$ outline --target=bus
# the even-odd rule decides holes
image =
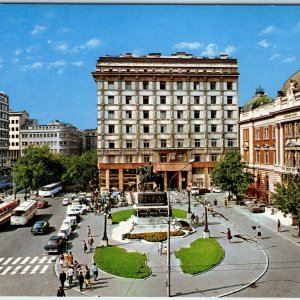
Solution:
[[[4,202],[0,204],[0,225],[4,224],[5,223],[10,219],[12,211],[19,205],[19,200],[14,200],[10,202]]]
[[[14,209],[11,214],[10,223],[12,225],[26,225],[37,213],[37,201],[33,200],[28,200],[23,202],[20,205]]]
[[[38,193],[40,197],[54,197],[55,195],[56,194],[62,190],[62,183],[60,182],[56,182],[58,183],[53,183],[42,187],[40,188]]]

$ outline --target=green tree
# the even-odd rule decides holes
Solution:
[[[253,183],[253,174],[249,173],[245,171],[246,166],[244,162],[242,162],[242,157],[240,153],[236,151],[230,151],[225,153],[225,154],[220,160],[216,162],[215,166],[211,174],[211,179],[214,185],[224,190],[229,192],[229,198],[231,194],[236,196],[240,193],[245,193],[250,184]]]
[[[91,181],[95,176],[98,170],[97,165],[97,155],[96,151],[88,151],[83,153],[83,154],[79,156],[77,155],[73,155],[65,159],[64,164],[66,170],[62,177],[63,182],[74,185],[81,190],[85,190]]]
[[[44,185],[48,184],[52,182],[59,181],[63,172],[63,167],[60,161],[60,157],[58,155],[52,154],[47,146],[38,147],[31,145],[25,149],[24,154],[16,163],[13,168],[13,178],[17,185],[24,188],[26,192],[30,189],[36,190],[40,187]]]
[[[276,185],[276,189],[272,196],[274,206],[282,211],[284,215],[290,214],[298,220],[298,236],[300,237],[300,176],[288,176],[282,184],[278,183]]]

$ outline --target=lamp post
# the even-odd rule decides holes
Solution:
[[[108,208],[107,204],[105,204],[104,209],[104,231],[102,241],[102,246],[108,246],[107,228],[107,220]]]
[[[191,212],[190,197],[191,191],[189,187],[188,186],[188,191],[187,189],[188,195],[188,208],[187,217],[190,218],[191,218]]]
[[[168,222],[167,241],[167,266],[168,270],[167,275],[167,297],[171,297],[171,258],[170,239],[171,227],[170,229],[171,221],[171,212],[170,195],[168,195]],[[194,159],[191,159],[183,168],[175,173],[171,178],[169,182],[169,188],[170,190],[171,186],[172,181],[178,173],[185,169],[187,166],[195,161]]]
[[[205,227],[203,231],[203,234],[204,238],[208,238],[210,237],[210,233],[208,227],[207,212],[207,205],[206,207],[207,198],[204,199],[204,203],[203,205],[205,209]]]

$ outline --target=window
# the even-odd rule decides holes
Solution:
[[[108,119],[111,119],[109,120],[114,119],[114,111],[108,111]]]
[[[267,150],[264,151],[265,164],[269,164],[269,151]]]
[[[150,155],[144,155],[144,162],[146,163],[150,162]]]
[[[132,86],[131,88],[131,82],[130,81],[126,81],[125,84],[125,90],[131,90]]]
[[[211,82],[210,85],[210,90],[216,90],[216,83],[215,82]]]
[[[130,155],[126,155],[126,163],[132,163],[133,161],[133,157]]]
[[[177,161],[180,162],[184,162],[185,158],[184,160],[184,155],[183,154],[179,154],[177,157]]]
[[[200,131],[200,126],[201,125],[198,124],[194,125],[194,131],[195,133],[199,133]]]
[[[263,130],[264,136],[264,140],[270,139],[269,138],[269,128],[267,127],[266,126]]]
[[[201,145],[200,139],[196,139],[194,142],[195,147],[200,147]]]
[[[166,111],[160,111],[160,118],[162,119],[166,119]]]
[[[200,83],[198,82],[194,82],[194,90],[199,90],[200,87]]]
[[[201,161],[201,155],[199,154],[195,154],[195,158],[194,156],[195,161]]]
[[[126,133],[132,133],[132,125],[126,125]]]
[[[234,128],[235,127],[231,124],[228,124],[227,127],[227,132],[233,132]]]
[[[232,90],[233,88],[233,83],[231,82],[227,82],[227,90]]]
[[[167,140],[161,140],[161,148],[166,148],[167,146]]]
[[[199,105],[200,103],[200,96],[194,96],[194,105]]]
[[[182,105],[183,103],[183,97],[181,96],[177,96],[177,105]]]
[[[231,104],[229,105],[233,104],[233,96],[227,96],[227,104]]]
[[[177,82],[177,90],[183,90],[183,82]]]
[[[272,127],[272,139],[275,139],[276,138],[275,133],[275,127]]]
[[[184,125],[180,124],[178,124],[177,127],[177,132],[179,133],[183,133],[184,129]]]
[[[149,125],[143,125],[143,133],[149,133],[150,131]]]
[[[212,139],[211,142],[211,147],[217,147],[217,140],[216,139]]]
[[[229,147],[233,147],[234,145],[234,141],[232,139],[228,139],[228,143],[227,146]]]
[[[260,150],[256,150],[256,163],[260,163]]]
[[[211,161],[217,161],[217,154],[212,154],[211,157]]]
[[[148,105],[149,103],[149,96],[143,96],[143,104]]]
[[[126,148],[128,149],[132,148],[132,141],[131,140],[127,140],[126,143]]]
[[[166,104],[166,96],[160,96],[160,104]]]
[[[217,132],[217,126],[215,125],[211,125],[211,132]]]
[[[109,163],[114,163],[115,161],[115,156],[111,156],[111,155],[108,157]]]
[[[150,147],[150,143],[149,140],[144,140],[143,144],[144,148],[149,148]]]
[[[131,104],[132,102],[132,96],[126,96],[125,99],[125,103],[127,104]]]
[[[143,85],[143,90],[148,90],[149,88],[149,82],[145,82],[144,80]]]
[[[258,142],[260,139],[260,129],[256,129],[255,132],[255,138]]]
[[[166,90],[166,82],[160,82],[160,90]]]
[[[166,154],[162,154],[160,157],[160,161],[163,162],[167,162],[167,155]]]
[[[233,111],[231,110],[229,111],[227,111],[227,118],[231,119],[232,117],[233,119]]]
[[[115,133],[115,126],[113,125],[109,125],[109,129],[108,127],[109,131],[108,129],[109,133]]]
[[[114,103],[114,96],[108,96],[108,103],[109,105],[113,105]]]
[[[178,140],[177,143],[178,148],[182,148],[184,144],[184,141],[182,140]]]
[[[217,116],[217,111],[212,110],[211,113],[211,119],[215,119]]]
[[[114,82],[113,81],[109,81],[108,84],[108,88],[109,90],[113,90],[114,88]]]
[[[145,119],[149,119],[149,111],[143,111],[143,118]]]
[[[109,149],[114,149],[115,148],[115,144],[112,140],[112,142],[109,142]]]
[[[177,111],[177,119],[182,119],[183,117],[183,111]]]
[[[126,111],[126,119],[132,119],[132,111]]]
[[[162,133],[166,133],[166,125],[161,125],[160,128],[160,132]]]
[[[194,111],[194,119],[199,119],[200,117],[200,111]]]
[[[217,104],[216,103],[216,96],[211,96],[210,98],[212,106],[213,105]]]

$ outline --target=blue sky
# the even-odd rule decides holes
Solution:
[[[199,56],[217,56],[222,53],[227,53],[232,57],[238,59],[240,75],[239,84],[239,101],[240,107],[253,96],[256,88],[261,85],[269,96],[274,97],[281,88],[285,80],[299,69],[300,51],[300,6],[254,5],[237,6],[223,5],[101,5],[1,4],[0,9],[0,90],[8,94],[10,98],[10,107],[12,111],[27,110],[31,118],[37,118],[42,125],[57,119],[72,124],[80,129],[97,128],[96,95],[96,86],[91,74],[95,67],[98,58],[107,54],[116,55],[132,52],[138,55],[145,55],[152,52],[160,52],[164,55],[170,55],[178,51],[184,51]]]

